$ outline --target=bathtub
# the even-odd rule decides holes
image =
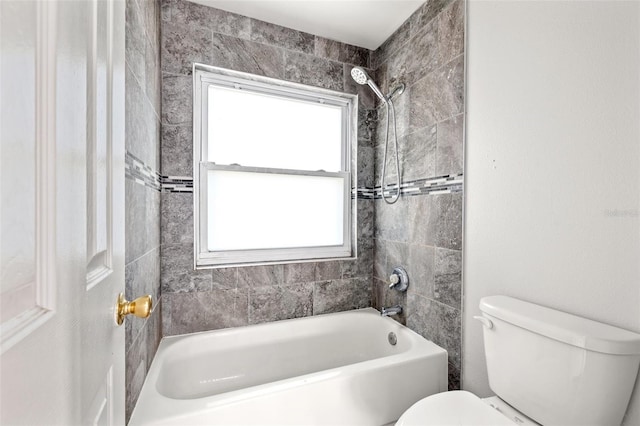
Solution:
[[[221,330],[164,338],[153,361],[128,425],[368,425],[383,425],[394,422],[404,411],[421,398],[447,390],[447,354],[445,350],[389,318],[382,317],[373,307],[358,310]],[[390,342],[389,333],[394,334],[397,341],[394,346]]]

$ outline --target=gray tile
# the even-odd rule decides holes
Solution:
[[[211,292],[191,293],[174,293],[167,295],[171,301],[171,327],[169,335],[174,335],[213,330],[247,325],[248,317],[248,296],[247,289],[230,289],[228,290],[216,290]]]
[[[148,371],[155,355],[162,337],[161,318],[161,301],[158,301],[146,323],[144,333],[145,331],[145,340],[147,356],[147,371]]]
[[[451,62],[446,64],[441,68],[430,74],[412,86],[410,96],[410,118],[409,123],[411,131],[431,125],[463,112],[464,79],[463,58],[459,57]]]
[[[144,29],[148,39],[149,39],[154,46],[159,46],[160,40],[160,2],[157,0],[137,0],[141,13],[144,24]]]
[[[371,248],[359,247],[357,259],[353,260],[345,260],[341,261],[342,274],[342,278],[368,277],[372,277],[373,261],[373,249]]]
[[[374,109],[368,109],[358,108],[358,147],[362,146],[373,147],[375,146],[375,135],[377,124],[377,111]]]
[[[228,12],[223,10],[205,6],[184,0],[176,0],[171,11],[171,22],[185,27],[198,28],[206,28],[222,34],[248,39],[250,36],[251,20],[247,17]]]
[[[408,239],[410,243],[423,245],[427,244],[427,231],[430,214],[431,196],[427,195],[410,196],[406,198],[407,206],[407,217]]]
[[[448,391],[459,390],[461,389],[460,381],[461,379],[460,368],[457,367],[450,362],[448,362]]]
[[[405,44],[410,39],[410,29],[411,25],[409,20],[407,20],[375,51],[373,57],[372,56],[373,63],[371,64],[373,68],[377,68],[381,64],[390,56]]]
[[[348,279],[317,282],[314,287],[313,310],[314,315],[362,308],[371,306],[371,280],[363,278]]]
[[[407,57],[407,65],[406,63],[407,72],[406,77],[409,82],[415,82],[427,74],[445,63],[438,55],[439,27],[434,24],[428,24],[421,31],[411,38],[410,43],[406,46],[410,46],[410,51]]]
[[[148,294],[151,295],[154,305],[158,303],[160,292],[160,247],[152,250],[135,260],[125,266],[125,296],[128,300],[132,300],[140,296]],[[128,316],[125,323],[127,346],[137,338],[145,323],[145,319]]]
[[[331,280],[342,279],[342,272],[341,263],[338,261],[319,261],[316,263],[315,276],[315,280],[318,281]]]
[[[357,207],[358,237],[361,239],[369,239],[373,238],[374,234],[374,225],[375,227],[374,218],[374,200],[358,200]]]
[[[438,63],[438,27],[434,24],[429,24],[420,32],[411,38],[410,41],[401,48],[390,55],[387,60],[387,77],[389,82],[389,86],[392,87],[402,82],[409,85],[415,82],[430,72],[438,68],[442,63]]]
[[[301,52],[312,54],[314,53],[315,37],[311,34],[295,30],[270,23],[254,19],[251,23],[251,40],[254,41]]]
[[[145,53],[146,37],[144,31],[144,25],[137,2],[134,0],[127,0],[125,12],[125,59],[131,70],[139,81],[145,81]]]
[[[174,293],[166,293],[161,296],[162,299],[161,304],[161,322],[162,336],[167,336],[171,335],[171,315],[173,311],[171,302],[173,297]]]
[[[434,255],[434,247],[415,245],[410,245],[409,250],[408,259],[404,265],[409,277],[410,284],[408,292],[412,294],[417,294],[424,297],[432,298],[434,291],[435,262]]]
[[[146,252],[160,245],[160,192],[156,190],[147,187],[145,193],[145,224],[144,228],[146,245],[144,252]]]
[[[242,267],[238,269],[238,287],[256,287],[280,285],[284,283],[284,274],[283,265],[265,265],[263,266],[256,266]]]
[[[126,419],[130,418],[132,412],[141,390],[147,371],[147,358],[146,347],[144,339],[136,339],[127,349],[125,357],[125,377],[126,399]]]
[[[440,176],[454,174],[459,174],[463,172],[463,131],[464,115],[462,114],[437,124],[437,144],[436,163],[435,170],[436,176]]]
[[[312,314],[313,298],[313,283],[307,283],[288,286],[282,286],[260,287],[250,289],[249,304],[249,323],[253,324],[286,319],[304,317]]]
[[[380,279],[386,279],[390,272],[387,271],[386,254],[386,241],[381,239],[375,239],[374,256],[374,260],[373,277]]]
[[[464,0],[456,0],[443,11],[437,18],[438,34],[438,62],[442,64],[450,61],[462,54],[464,50]]]
[[[182,292],[195,292],[210,291],[212,287],[212,275],[211,270],[194,270],[194,263],[193,244],[165,244],[161,246],[161,282],[162,294]]]
[[[287,51],[286,54],[285,74],[284,78],[287,80],[318,87],[342,91],[344,86],[343,81],[343,64],[336,62],[313,56],[295,52]]]
[[[316,36],[314,46],[314,54],[317,56],[335,61],[339,61],[341,50],[342,43],[334,40],[328,39],[322,37]]]
[[[217,268],[212,270],[212,286],[213,290],[225,290],[234,289],[238,288],[238,268]]]
[[[161,20],[163,26],[165,21],[171,21],[172,10],[173,6],[176,1],[177,0],[160,0],[161,6],[160,11],[161,9]]]
[[[411,28],[411,35],[414,35],[423,30],[423,28],[431,22],[452,0],[429,0],[422,5],[418,10],[416,10],[409,19]]]
[[[144,59],[145,61],[145,93],[158,120],[160,119],[161,97],[160,57],[159,45],[158,43],[154,44],[147,40]]]
[[[435,168],[436,156],[436,126],[431,126],[416,131],[402,138],[399,142],[399,146],[403,180],[408,181],[433,177],[438,175]]]
[[[380,199],[375,200],[376,233],[376,238],[382,238],[390,241],[401,242],[408,242],[407,206],[406,197],[403,196],[399,201],[394,204],[386,204],[386,202]]]
[[[315,279],[315,272],[316,264],[313,262],[309,262],[307,263],[297,263],[287,264],[283,265],[283,283],[288,285],[289,284],[300,283],[313,282]]]
[[[163,124],[185,124],[190,125],[192,121],[192,76],[174,75],[163,73],[162,78],[162,120]]]
[[[374,154],[374,148],[372,147],[362,146],[364,147],[358,147],[358,170],[357,187],[368,187],[370,188],[374,186],[374,169],[375,165]]]
[[[161,238],[162,244],[178,244],[182,243],[193,244],[193,193],[175,193],[165,192],[161,194]]]
[[[138,258],[153,249],[159,246],[159,195],[158,191],[144,186],[130,179],[125,179],[125,263],[127,264]]]
[[[454,193],[452,194],[431,195],[432,199],[431,209],[427,226],[427,243],[434,246],[456,250],[461,250],[462,246],[462,193]]]
[[[415,294],[408,295],[407,326],[429,340],[446,349],[448,353],[449,361],[458,368],[460,368],[461,329],[461,318],[460,311],[443,304],[427,299]]]
[[[200,296],[201,293],[172,293],[168,294],[164,294],[163,298],[170,299],[170,308],[171,326],[169,335],[174,335],[205,331],[209,329],[206,320],[206,311],[211,308],[205,304]]]
[[[205,320],[206,330],[213,330],[234,327],[244,326],[248,324],[248,289],[242,289],[215,290],[207,293],[199,293],[199,296],[204,306],[206,306]]]
[[[183,125],[175,126],[166,124],[162,126],[162,140],[161,173],[166,176],[193,176],[192,162],[193,158],[193,129],[191,125]]]
[[[341,62],[358,66],[365,67],[369,67],[370,63],[370,59],[371,51],[365,48],[348,44],[341,43],[339,56],[338,59]]]
[[[153,169],[157,170],[159,163],[159,157],[157,151],[159,145],[160,129],[158,118],[153,108],[144,91],[144,80],[140,83],[127,66],[125,72],[125,146],[127,151],[139,159]]]
[[[255,74],[263,76],[278,78],[282,79],[285,74],[284,69],[284,53],[283,49],[219,34],[213,34],[213,45],[211,65]]]
[[[409,245],[405,243],[396,242],[392,241],[387,241],[386,246],[387,255],[386,258],[386,274],[384,275],[385,281],[390,276],[393,269],[398,266],[406,267],[408,261],[409,255]]]
[[[147,246],[146,239],[145,225],[146,215],[146,187],[129,179],[125,179],[125,262],[127,264],[143,255]]]
[[[435,253],[434,299],[457,309],[461,309],[462,271],[462,252],[458,250],[452,250],[436,248]]]
[[[193,63],[199,63],[210,64],[212,61],[212,43],[211,30],[205,28],[191,27],[185,27],[184,25],[169,23],[164,23],[162,31],[162,72],[190,75],[192,74]]]

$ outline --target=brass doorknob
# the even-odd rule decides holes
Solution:
[[[124,321],[124,317],[127,315],[132,314],[137,317],[146,318],[150,315],[152,307],[152,297],[149,295],[139,297],[130,302],[126,300],[123,293],[119,293],[118,299],[115,310],[116,316],[115,322],[116,320],[117,325],[121,325]]]

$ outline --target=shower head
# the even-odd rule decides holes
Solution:
[[[382,93],[380,89],[363,68],[357,66],[352,68],[351,75],[355,82],[361,85],[367,84],[373,91],[382,101],[386,103],[387,99]]]

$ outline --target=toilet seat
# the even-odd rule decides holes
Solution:
[[[406,411],[402,415],[395,426],[426,426],[430,425],[447,426],[512,426],[516,424],[473,394],[466,391],[450,391],[433,395],[418,401]]]

